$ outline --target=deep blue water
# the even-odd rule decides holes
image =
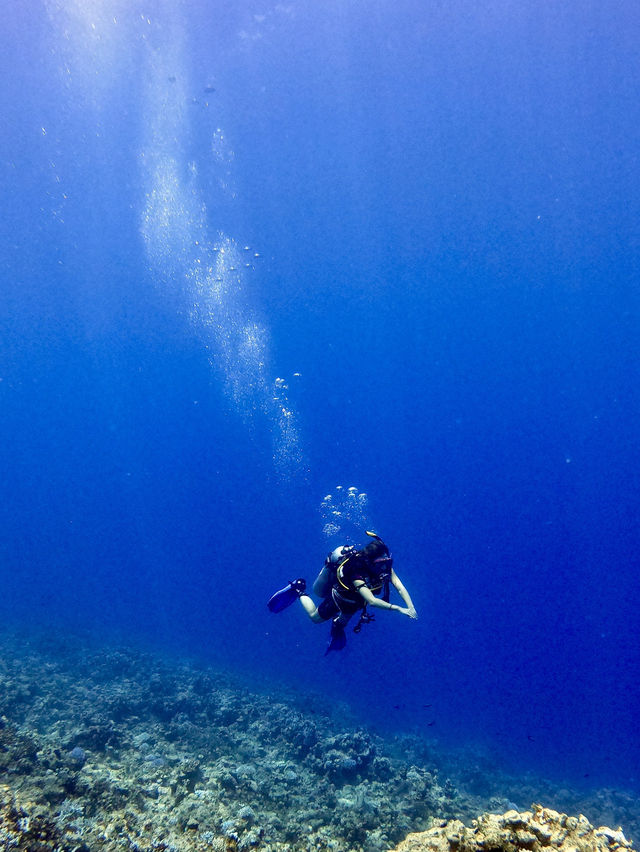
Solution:
[[[28,4],[5,3],[1,49],[0,411],[2,618],[30,630],[45,625],[148,643],[161,651],[196,654],[221,666],[335,695],[382,729],[418,731],[450,745],[477,744],[503,756],[509,765],[580,783],[640,787],[639,516],[640,131],[638,13],[634,0],[603,3],[344,0],[222,3],[42,0]],[[387,540],[419,612],[419,622],[382,612],[340,655],[323,656],[329,627],[312,625],[297,606],[275,617],[264,607],[269,594],[295,575],[313,579],[329,549],[370,524]],[[368,495],[361,522],[332,537],[323,532],[322,500],[352,486]]]

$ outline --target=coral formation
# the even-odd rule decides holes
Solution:
[[[8,787],[2,786],[0,790],[0,847],[4,850],[24,850],[24,852],[73,852],[91,852],[83,842],[67,843],[61,832],[47,813],[30,802],[26,807],[18,803]]]
[[[16,646],[0,650],[0,783],[8,784],[7,807],[22,815],[4,823],[17,837],[21,825],[42,823],[40,848],[122,850],[137,850],[286,849],[383,850],[411,829],[429,827],[432,816],[454,816],[460,812],[440,781],[436,768],[428,770],[391,753],[381,738],[359,726],[343,723],[348,714],[342,707],[338,713],[320,698],[255,692],[229,676],[195,665],[171,663],[133,650],[95,649],[75,642],[48,649],[32,647],[26,655]]]
[[[506,810],[511,802],[541,798],[552,806],[562,802],[632,831],[639,824],[637,799],[617,791],[598,791],[588,801],[533,778],[510,780],[482,756],[470,753],[447,762],[434,743],[417,735],[384,739],[349,717],[348,708],[333,706],[322,697],[249,688],[238,679],[198,664],[172,661],[131,649],[97,648],[76,638],[56,642],[51,634],[42,642],[0,636],[0,849],[89,852],[242,852],[249,849],[264,852],[384,852],[410,833],[433,829],[446,839],[447,825],[467,839],[474,830],[446,820],[469,820],[488,808]],[[626,849],[614,831],[609,849]],[[475,847],[449,846],[447,852],[465,852]],[[485,852],[509,847],[485,845]]]
[[[621,852],[633,849],[620,828],[616,830],[606,827],[594,828],[583,815],[571,816],[534,804],[531,811],[519,812],[511,809],[502,815],[486,813],[472,822],[471,827],[465,827],[460,820],[449,821],[424,832],[410,834],[393,852],[522,852],[552,852],[557,849],[566,852]]]

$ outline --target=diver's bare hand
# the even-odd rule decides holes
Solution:
[[[399,611],[404,615],[412,619],[417,619],[418,615],[416,609],[413,607],[398,607],[398,611]]]

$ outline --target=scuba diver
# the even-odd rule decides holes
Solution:
[[[306,592],[306,581],[301,578],[292,581],[269,599],[267,606],[271,612],[280,612],[299,599],[305,611],[313,622],[320,623],[331,620],[330,640],[325,655],[333,650],[340,650],[346,646],[345,626],[354,614],[360,611],[360,618],[353,631],[359,633],[363,624],[373,621],[375,616],[367,611],[367,606],[399,612],[415,620],[418,616],[409,594],[393,569],[393,561],[387,546],[376,533],[366,531],[373,541],[360,550],[352,546],[339,546],[327,556],[323,567],[313,585],[313,592],[323,601],[317,606]],[[397,590],[404,603],[404,607],[389,603],[390,583]]]

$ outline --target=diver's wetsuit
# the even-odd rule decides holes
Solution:
[[[388,575],[388,568],[377,565],[369,558],[366,547],[363,551],[357,552],[350,556],[339,565],[335,581],[332,587],[331,592],[318,607],[318,613],[324,620],[328,620],[341,613],[349,619],[352,615],[365,607],[366,603],[353,583],[361,581],[377,596],[382,592],[385,584],[385,575]]]

